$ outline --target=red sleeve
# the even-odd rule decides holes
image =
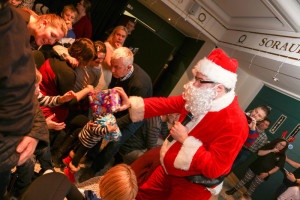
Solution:
[[[174,96],[166,98],[162,97],[158,97],[146,98],[144,99],[145,109],[145,118],[149,118],[161,115],[169,114],[174,113],[179,113],[183,112],[183,109],[186,112],[184,108],[185,101],[184,100],[182,96],[181,95],[179,96]]]

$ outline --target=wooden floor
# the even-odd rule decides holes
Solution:
[[[227,195],[225,192],[225,191],[230,189],[231,188],[238,182],[238,178],[232,173],[226,177],[224,181],[222,190],[219,195],[210,197],[210,200],[241,200],[243,199],[242,196],[245,191],[246,193],[246,189],[244,188],[243,188],[238,191],[233,195]]]

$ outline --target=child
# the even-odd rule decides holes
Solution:
[[[112,200],[116,199],[121,200],[134,200],[137,194],[138,190],[137,179],[135,173],[129,165],[123,164],[118,164],[107,171],[100,180],[99,185],[100,195],[102,199],[107,200]]]
[[[94,147],[103,137],[102,144],[106,145],[108,142],[113,140],[118,141],[121,136],[120,130],[116,123],[116,118],[110,113],[115,112],[120,104],[118,95],[113,89],[104,91],[91,93],[90,92],[89,97],[94,114],[94,121],[86,124],[83,128],[78,135],[78,141],[73,149],[66,158],[63,159],[63,163],[68,166],[64,171],[64,172],[68,177],[71,182],[75,182],[74,173],[80,170],[79,163],[81,159],[89,149]],[[67,140],[73,140],[70,136]],[[67,144],[70,141],[66,141]]]
[[[59,41],[59,43],[66,47],[68,47],[75,41],[76,37],[76,36],[73,30],[73,25],[76,18],[78,14],[77,10],[76,9],[73,5],[65,5],[61,13],[61,16],[65,21],[67,25],[68,29],[67,35]]]

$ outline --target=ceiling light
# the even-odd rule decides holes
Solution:
[[[274,82],[278,82],[280,80],[275,76],[272,77]]]

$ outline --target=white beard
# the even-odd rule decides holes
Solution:
[[[194,118],[198,118],[200,115],[204,115],[205,114],[210,110],[212,105],[212,101],[214,100],[217,95],[217,91],[216,93],[214,86],[213,88],[199,88],[194,86],[192,81],[184,85],[185,92],[184,90],[183,95],[183,97],[186,101],[185,105],[185,109],[190,112],[191,112],[194,117]]]

